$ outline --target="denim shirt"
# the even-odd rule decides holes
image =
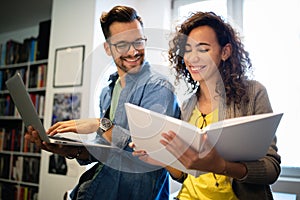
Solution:
[[[78,199],[82,199],[86,200],[93,199],[111,199],[116,200],[121,199],[136,200],[147,199],[151,200],[156,199],[169,199],[169,173],[163,168],[147,164],[143,162],[136,157],[132,156],[132,149],[127,146],[131,141],[126,113],[124,103],[128,102],[160,113],[174,117],[179,118],[180,114],[180,110],[177,101],[172,84],[163,76],[151,70],[148,62],[145,62],[138,73],[132,74],[125,74],[126,86],[122,89],[113,122],[114,126],[112,130],[112,146],[118,147],[114,149],[88,149],[95,159],[99,160],[104,164],[101,170],[94,179],[90,180],[88,186],[81,190]],[[113,88],[113,84],[103,89],[100,98],[100,117],[104,117],[108,114],[111,100],[111,96]],[[111,75],[110,80],[117,80],[117,73]],[[104,139],[99,136],[98,143],[107,143]],[[93,168],[84,173],[94,174],[90,172]]]

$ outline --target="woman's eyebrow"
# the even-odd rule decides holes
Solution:
[[[195,45],[196,47],[205,45],[206,46],[211,46],[209,43],[201,42]],[[186,45],[191,46],[191,44],[190,43],[186,43]]]
[[[195,46],[200,46],[205,45],[206,46],[210,46],[210,44],[209,43],[201,42],[199,43]]]

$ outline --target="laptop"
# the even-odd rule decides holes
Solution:
[[[6,81],[7,88],[20,115],[26,127],[30,125],[34,127],[35,130],[37,130],[41,139],[42,140],[48,143],[52,143],[65,145],[78,146],[93,146],[98,147],[113,148],[109,145],[99,144],[87,139],[83,139],[78,136],[81,134],[72,133],[76,139],[72,138],[62,137],[60,136],[66,133],[53,136],[48,136],[34,105],[31,100],[30,96],[19,73],[14,73],[16,74]]]

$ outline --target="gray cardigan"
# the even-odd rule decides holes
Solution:
[[[270,184],[274,183],[278,178],[280,174],[281,170],[280,166],[281,160],[280,155],[277,154],[276,137],[275,137],[271,144],[265,157],[257,161],[247,162],[243,162],[247,167],[248,172],[247,176],[244,180],[240,181],[234,179],[232,183],[233,190],[238,198],[242,200],[265,199],[273,199],[270,187]],[[222,118],[231,118],[243,116],[259,114],[272,112],[271,106],[266,89],[263,85],[256,81],[247,81],[247,92],[249,95],[249,102],[242,104],[239,109],[233,102],[230,106],[226,106],[224,110],[224,116],[219,116]],[[194,93],[190,98],[183,102],[182,109],[182,120],[188,121],[197,102],[197,98]]]

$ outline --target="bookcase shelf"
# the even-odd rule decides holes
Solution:
[[[14,199],[21,200],[26,199],[28,200],[37,198],[39,187],[40,164],[41,156],[41,151],[35,145],[24,140],[24,133],[26,132],[26,128],[15,106],[6,87],[5,82],[17,72],[21,74],[26,87],[42,121],[43,121],[45,96],[46,90],[47,60],[40,60],[38,61],[13,64],[0,66],[0,199]],[[2,198],[4,194],[6,198]]]

